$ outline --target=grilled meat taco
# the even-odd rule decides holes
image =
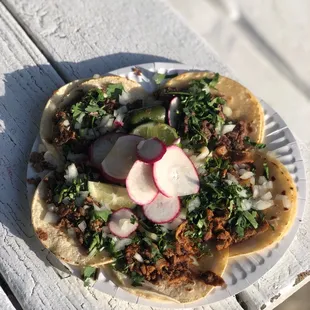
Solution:
[[[66,85],[57,90],[49,100],[43,113],[40,125],[40,135],[43,142],[47,148],[56,158],[56,163],[59,169],[63,168],[64,160],[63,155],[76,158],[76,154],[83,154],[90,144],[101,135],[114,131],[122,125],[124,112],[132,107],[136,107],[142,106],[143,102],[147,97],[147,94],[139,84],[135,82],[122,77],[114,76],[107,76],[86,80],[77,80]]]
[[[194,208],[194,213],[206,215],[205,229],[203,232],[205,241],[214,240],[218,250],[229,248],[231,257],[258,251],[280,240],[292,225],[296,213],[297,191],[294,183],[289,173],[279,161],[260,151],[246,152],[245,159],[241,164],[228,157],[220,157],[215,153],[205,161],[205,165],[201,168],[200,187],[200,193],[184,198],[189,208]]]
[[[250,91],[237,82],[226,77],[209,72],[186,72],[168,81],[159,93],[159,97],[169,105],[169,121],[172,126],[176,128],[182,139],[182,146],[194,150],[207,146],[211,150],[220,145],[225,145],[228,151],[242,151],[247,147],[250,140],[254,143],[261,143],[264,137],[264,115],[263,110],[259,102]]]
[[[215,286],[222,286],[225,282],[221,277],[227,264],[229,250],[215,251],[213,243],[203,241],[201,218],[195,216],[187,220],[185,206],[171,222],[158,224],[146,218],[142,207],[136,206],[134,202],[130,200],[125,188],[115,185],[99,183],[96,174],[80,165],[69,164],[64,174],[51,172],[39,185],[35,194],[32,206],[32,222],[37,235],[45,247],[51,250],[57,257],[71,264],[80,265],[96,266],[110,264],[112,277],[123,287],[131,292],[145,297],[183,302],[187,302],[204,297]]]

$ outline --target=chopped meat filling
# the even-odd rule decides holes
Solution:
[[[45,170],[50,170],[54,169],[54,167],[44,159],[44,152],[38,153],[40,152],[32,152],[30,155],[29,161],[36,172],[41,172]]]
[[[209,272],[198,274],[191,269],[191,266],[193,262],[192,255],[196,255],[199,254],[199,250],[189,238],[185,234],[188,228],[187,222],[182,223],[176,231],[176,240],[174,248],[168,248],[162,253],[163,257],[154,262],[152,259],[152,251],[148,248],[143,247],[137,244],[132,244],[126,247],[125,251],[126,263],[128,264],[130,272],[136,272],[139,274],[144,276],[145,280],[155,284],[161,280],[166,280],[171,286],[178,286],[187,283],[193,283],[194,280],[199,280],[209,285],[221,285],[225,282],[220,277],[216,278],[216,275],[211,272]],[[139,253],[143,259],[142,263],[137,261],[134,257],[136,253]],[[211,275],[213,275],[214,280],[211,279]]]
[[[223,279],[219,276],[215,274],[215,273],[211,271],[208,271],[201,274],[200,273],[200,277],[207,285],[218,286],[223,286],[225,283]]]
[[[76,135],[75,131],[71,129],[69,118],[66,112],[62,111],[60,111],[55,114],[54,121],[55,125],[53,134],[54,138],[53,142],[57,145],[60,146],[67,143],[68,141],[76,139]]]

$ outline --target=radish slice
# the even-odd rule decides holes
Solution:
[[[143,211],[146,218],[155,223],[160,224],[167,223],[172,221],[177,217],[180,212],[180,201],[178,197],[172,197],[170,198],[163,195],[159,193],[155,199],[150,203],[146,205],[143,206]]]
[[[169,109],[168,113],[168,117],[169,125],[172,127],[176,128],[177,126],[177,111],[180,104],[180,99],[177,97],[176,97],[171,100]]]
[[[101,164],[104,159],[108,154],[118,139],[120,137],[125,135],[121,133],[109,133],[99,138],[91,145],[90,150],[90,160],[93,165],[94,166],[99,168]]]
[[[153,180],[152,171],[152,166],[141,161],[137,160],[132,167],[127,177],[126,182],[126,186],[128,193],[130,197],[136,204],[143,205],[147,204],[154,200],[158,193],[158,190]]]
[[[126,208],[122,208],[114,212],[111,216],[110,221],[108,224],[109,230],[110,228],[111,233],[120,238],[126,238],[136,230],[138,226],[138,220],[137,218],[132,211]],[[132,218],[135,218],[135,223],[132,223]]]
[[[156,138],[152,138],[144,141],[141,141],[137,146],[137,158],[146,163],[150,163],[151,164],[161,159],[165,153],[167,148],[166,147],[163,142]]]
[[[127,135],[119,137],[111,150],[102,162],[101,164],[103,175],[109,180],[113,182],[125,182],[125,181],[130,170],[136,160],[136,150],[138,143],[144,139],[142,137],[134,135]]]
[[[168,197],[184,196],[197,193],[199,190],[199,179],[198,174],[192,162],[183,151],[183,150],[176,146],[174,145],[168,147],[166,153],[160,161],[154,163],[153,168],[153,177],[156,185],[161,193]]]

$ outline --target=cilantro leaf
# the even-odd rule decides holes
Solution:
[[[131,214],[130,222],[131,224],[135,224],[137,221],[137,220],[136,216],[132,215]]]
[[[91,281],[90,280],[95,278],[96,272],[96,268],[91,266],[86,266],[83,270],[82,277],[84,281],[84,286],[89,286]]]
[[[132,272],[131,274],[132,286],[141,286],[143,281],[144,281],[144,277],[136,272]]]
[[[120,96],[121,96],[124,89],[123,85],[120,83],[118,84],[109,84],[106,90],[106,95],[108,98],[117,99],[118,101],[119,97]]]
[[[113,213],[108,209],[104,209],[99,211],[95,210],[93,212],[93,217],[96,219],[101,219],[105,222],[107,222],[110,214]]]
[[[270,177],[269,172],[269,168],[267,163],[266,162],[263,164],[264,172],[264,176],[265,176],[268,181]]]
[[[258,149],[262,149],[266,147],[266,144],[261,143],[257,143],[253,141],[251,141],[250,137],[246,136],[244,139],[244,143],[245,142],[250,145]]]
[[[252,213],[248,211],[244,211],[243,214],[244,216],[250,223],[255,229],[258,228],[258,224],[255,218],[255,217],[257,213],[254,210]]]
[[[172,78],[178,76],[177,72],[176,74],[170,74],[170,75],[162,73],[156,73],[153,75],[153,79],[156,85],[159,85],[166,79]]]

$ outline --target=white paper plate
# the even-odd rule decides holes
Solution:
[[[162,307],[179,308],[196,307],[215,302],[236,294],[243,290],[255,282],[276,264],[288,249],[296,234],[304,211],[306,196],[306,184],[305,171],[303,162],[298,145],[290,130],[280,116],[268,105],[263,101],[261,101],[265,114],[265,121],[266,127],[265,136],[265,140],[268,150],[274,152],[275,156],[284,164],[292,176],[297,186],[298,192],[298,205],[296,218],[292,227],[286,236],[278,243],[264,250],[254,254],[230,260],[223,277],[227,284],[227,288],[216,288],[205,298],[195,302],[187,304],[165,303],[156,302],[135,296],[117,287],[101,273],[94,287],[103,292],[126,301],[156,307]],[[155,72],[162,73],[171,74],[194,70],[193,68],[179,63],[149,63],[136,66],[141,70],[143,74],[139,76],[135,75],[131,67],[122,68],[108,73],[126,77],[134,80],[140,83],[147,91],[151,92],[155,90],[156,86],[152,78]],[[27,178],[38,176],[29,163],[27,174]],[[34,186],[28,184],[28,198],[31,202],[34,192]],[[73,274],[79,277],[80,273],[79,268],[69,266]],[[32,151],[37,151],[39,146],[40,141],[38,136],[34,144]],[[41,176],[45,175],[44,171]]]

